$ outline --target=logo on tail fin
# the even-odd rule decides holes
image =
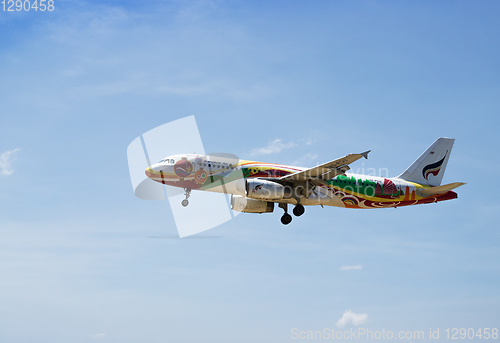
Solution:
[[[423,168],[422,173],[423,176],[427,181],[430,174],[431,174],[435,176],[439,175],[440,169],[446,157],[448,150],[445,154],[445,156],[439,161],[428,165]]]

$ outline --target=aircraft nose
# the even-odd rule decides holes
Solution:
[[[163,167],[159,164],[155,164],[151,165],[145,170],[145,174],[149,177],[150,177],[160,172],[162,168]]]
[[[166,173],[170,172],[170,168],[166,166],[159,163],[151,165],[147,169],[146,167],[145,173],[148,178],[150,178],[159,177],[162,172],[165,173]]]
[[[153,174],[153,170],[152,170],[151,166],[147,168],[146,167],[145,173],[148,178],[151,178]]]

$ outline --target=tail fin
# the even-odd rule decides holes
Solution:
[[[448,138],[439,138],[404,172],[400,175],[398,177],[405,180],[432,186],[440,186],[450,154],[454,143],[454,139]]]

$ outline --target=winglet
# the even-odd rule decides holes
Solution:
[[[368,151],[360,153],[360,155],[362,155],[366,160],[368,157],[368,153],[372,151],[370,150],[368,150]]]

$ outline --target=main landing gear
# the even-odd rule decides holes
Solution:
[[[286,203],[279,203],[279,205],[277,205],[285,211],[285,212],[281,218],[281,220],[282,224],[287,225],[292,221],[292,216],[287,212],[288,206],[288,204]]]
[[[184,188],[186,198],[183,200],[182,200],[181,204],[183,207],[187,207],[189,204],[188,198],[190,197],[191,193],[191,189],[189,188]]]
[[[288,203],[279,203],[279,207],[283,209],[285,212],[281,218],[281,220],[282,224],[287,225],[292,221],[292,217],[287,211],[288,207]],[[298,217],[302,215],[305,211],[304,206],[299,203],[295,206],[293,210],[293,214]]]
[[[304,214],[305,210],[304,206],[299,203],[299,204],[296,205],[293,210],[293,214],[298,217]]]

